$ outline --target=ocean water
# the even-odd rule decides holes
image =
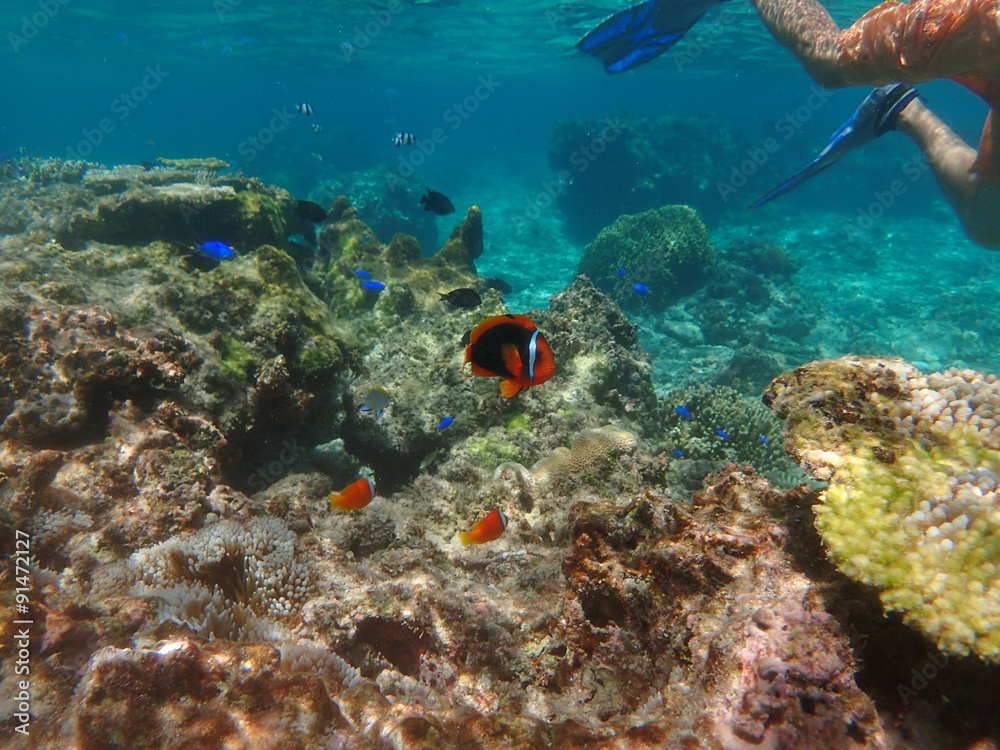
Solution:
[[[146,7],[123,1],[10,0],[0,10],[2,45],[0,152],[83,159],[110,165],[195,156],[218,156],[244,172],[308,198],[325,182],[369,169],[404,175],[407,183],[441,190],[461,206],[480,205],[486,218],[487,251],[478,264],[482,276],[504,273],[515,286],[511,307],[538,307],[570,280],[585,237],[566,237],[558,204],[550,199],[556,174],[545,156],[556,123],[563,119],[711,115],[746,138],[750,149],[777,135],[780,148],[771,165],[719,201],[746,204],[775,182],[772,176],[811,159],[867,92],[856,88],[815,96],[816,88],[791,57],[767,36],[748,3],[725,3],[664,57],[624,75],[611,76],[572,46],[582,33],[619,5],[591,3],[414,1],[268,3],[249,0],[177,0]],[[982,345],[964,359],[951,330],[935,331],[933,310],[951,294],[986,300],[996,292],[996,270],[989,253],[964,239],[927,170],[905,181],[905,194],[885,201],[886,189],[920,158],[915,146],[893,133],[762,211],[731,211],[710,226],[715,242],[749,237],[777,241],[803,263],[798,279],[826,303],[829,330],[853,328],[873,354],[902,356],[938,367],[960,363],[1000,370]],[[925,98],[961,136],[976,144],[986,107],[955,83],[936,82],[920,88]],[[389,141],[398,130],[416,133],[427,149],[418,162]],[[836,19],[845,24],[868,7],[858,2],[829,4]],[[817,357],[840,353],[850,340],[814,341]],[[989,337],[986,307],[981,327],[971,318],[967,337]],[[735,162],[714,165],[717,185],[730,179]],[[851,238],[839,227],[865,220],[865,236]],[[440,242],[454,223],[454,216],[437,219]],[[872,253],[883,259],[877,271],[856,260]],[[316,110],[310,118],[294,111],[304,101]],[[861,240],[865,250],[840,251]]]

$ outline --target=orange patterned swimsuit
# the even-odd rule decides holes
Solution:
[[[977,159],[971,170],[992,181],[1000,181],[1000,128],[993,128],[1000,106],[1000,19],[998,15],[998,0],[919,0],[913,3],[885,2],[870,11],[840,35],[837,46],[838,65],[848,84],[920,83],[943,78],[953,79],[983,98],[991,109],[984,126]]]

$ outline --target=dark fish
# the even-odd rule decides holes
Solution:
[[[296,214],[298,217],[314,223],[321,223],[327,219],[327,211],[317,204],[313,202],[305,200],[298,200],[296,206]]]
[[[503,294],[509,294],[513,291],[513,287],[508,283],[502,279],[498,278],[489,278],[484,281],[487,288],[494,289],[501,292]]]
[[[400,147],[406,145],[414,145],[417,141],[416,137],[411,133],[407,132],[398,132],[392,139],[393,146]]]
[[[475,308],[482,304],[482,300],[479,294],[474,290],[470,288],[459,288],[446,293],[439,293],[441,301],[446,301],[456,307],[469,308]]]
[[[428,189],[425,195],[421,197],[420,202],[424,209],[432,212],[438,215],[447,215],[455,212],[455,207],[449,198],[438,192]]]
[[[310,116],[314,114],[314,108],[309,104],[305,102],[296,105],[296,111],[300,114]]]

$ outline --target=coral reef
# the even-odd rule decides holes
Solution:
[[[543,310],[527,310],[556,353],[557,374],[546,384],[504,400],[491,380],[463,374],[463,335],[483,317],[509,311],[502,297],[479,278],[474,266],[489,228],[473,207],[437,255],[421,259],[415,239],[398,233],[385,246],[343,197],[333,200],[314,255],[264,243],[209,271],[190,271],[171,242],[113,246],[82,237],[71,251],[55,236],[95,206],[96,191],[144,191],[173,168],[115,168],[80,184],[88,165],[27,165],[47,181],[29,202],[16,188],[7,196],[25,231],[0,239],[0,363],[0,551],[10,556],[14,538],[30,538],[28,612],[19,612],[9,565],[0,599],[0,683],[17,684],[14,619],[30,618],[31,737],[19,734],[10,690],[0,695],[0,743],[5,748],[403,748],[642,750],[667,747],[957,750],[990,735],[1000,677],[946,663],[936,684],[908,703],[894,692],[926,655],[910,627],[878,617],[878,601],[825,563],[808,514],[813,489],[779,490],[748,469],[727,465],[692,494],[677,486],[664,444],[664,420],[636,326],[584,276],[575,280]],[[958,446],[936,422],[976,417],[977,439],[990,440],[993,382],[948,372],[938,380],[913,378],[918,407],[891,400],[877,423],[935,450]],[[934,527],[960,549],[961,508],[975,531],[991,513],[974,498],[993,498],[992,474],[955,472],[954,500],[930,509]],[[364,510],[332,512],[326,495],[372,473],[379,493]],[[495,509],[510,519],[503,535],[487,544],[462,547],[458,534]],[[436,299],[452,286],[474,286],[484,298],[478,309],[455,308]],[[357,411],[351,393],[384,387],[391,399],[382,413]],[[387,285],[381,292],[361,289],[356,270],[366,270]],[[216,177],[201,175],[183,181],[217,188]],[[860,656],[868,631],[877,645]],[[749,383],[751,364],[733,370]]]
[[[127,747],[139,750],[180,750],[184,748],[312,748],[319,737],[346,738],[350,723],[337,709],[318,674],[284,674],[277,650],[268,645],[203,644],[180,637],[143,648],[106,648],[95,653],[82,680],[74,708],[76,728],[72,746],[81,750],[100,750],[113,747]]]
[[[281,245],[288,233],[294,202],[287,192],[265,186],[254,179],[232,177],[211,179],[213,172],[195,172],[190,182],[179,181],[188,176],[181,170],[150,170],[120,176],[121,169],[99,171],[97,178],[88,180],[85,174],[83,184],[97,195],[95,207],[90,211],[77,213],[69,223],[68,231],[58,236],[66,245],[89,239],[111,244],[142,245],[158,241],[194,246],[209,240],[222,241],[245,253],[263,244]]]
[[[802,473],[781,449],[781,422],[764,406],[725,386],[694,385],[673,391],[662,402],[667,439],[680,460],[676,463],[693,462],[698,465],[687,468],[695,474],[698,481],[710,470],[716,470],[727,463],[753,466],[756,472],[780,487],[792,487],[804,480]]]
[[[806,365],[775,380],[765,399],[786,423],[786,446],[807,471],[830,483],[816,512],[816,525],[838,566],[849,576],[877,587],[886,609],[902,612],[904,621],[916,627],[949,654],[973,654],[994,662],[1000,659],[1000,582],[995,563],[1000,527],[1000,429],[1000,386],[995,377],[965,370],[924,375],[904,361],[863,358],[845,358]]]
[[[714,257],[707,230],[695,210],[686,206],[666,206],[634,215],[622,216],[600,232],[594,240],[585,247],[577,268],[578,273],[587,275],[621,307],[634,308],[641,302],[654,310],[661,310],[681,295],[690,293],[703,283]],[[648,295],[640,296],[632,287],[639,282],[648,289]]]
[[[636,449],[637,441],[632,434],[612,426],[600,428],[588,428],[579,433],[569,448],[557,448],[553,453],[537,462],[531,469],[532,479],[537,483],[552,482],[566,476],[575,476],[590,468],[596,468],[597,462],[616,458],[621,455],[630,453]]]

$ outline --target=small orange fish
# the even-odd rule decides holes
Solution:
[[[482,519],[478,521],[470,531],[464,532],[459,532],[459,538],[463,546],[467,546],[471,544],[483,544],[497,539],[502,535],[508,524],[508,520],[505,514],[498,510],[493,510]]]
[[[369,478],[361,478],[345,488],[338,494],[329,494],[328,499],[333,510],[359,510],[367,506],[376,495],[375,483]]]

